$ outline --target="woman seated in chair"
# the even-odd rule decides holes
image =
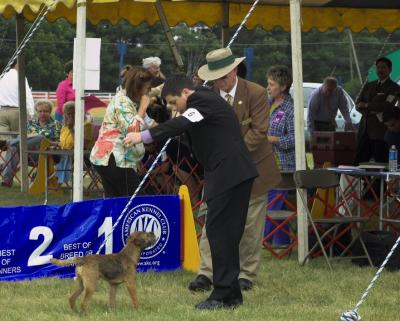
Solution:
[[[38,100],[35,105],[35,117],[27,122],[27,146],[28,150],[34,150],[38,149],[43,139],[47,139],[51,141],[52,145],[58,145],[60,135],[61,123],[54,120],[51,116],[53,105],[51,101],[47,100]],[[19,159],[19,147],[20,139],[16,138],[8,141],[7,148],[7,153],[5,159],[5,165],[2,172],[3,181],[2,182],[2,186],[11,187],[13,183],[13,179],[18,169]],[[28,160],[34,163],[37,162],[38,155],[29,153]]]
[[[64,118],[64,124],[61,130],[59,148],[65,150],[74,150],[74,138],[75,116],[75,103],[71,101],[65,103],[63,108]],[[57,176],[59,184],[67,183],[71,180],[72,166],[72,156],[62,156],[59,163],[56,167],[55,175]],[[84,128],[84,149],[87,150],[92,148],[93,144],[93,130],[92,123],[86,120],[85,119]]]

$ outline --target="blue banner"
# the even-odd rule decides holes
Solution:
[[[128,202],[129,198],[100,199],[60,205],[9,207],[0,207],[0,281],[11,281],[45,277],[74,277],[75,267],[58,267],[48,263],[51,258],[67,259],[72,257],[95,254],[109,233],[101,253],[115,253],[121,250],[130,234],[136,231],[143,231],[154,232],[158,242],[143,251],[137,269],[141,272],[151,269],[157,271],[174,270],[180,268],[181,262],[181,216],[179,196],[173,195],[162,196],[136,197],[126,213],[110,235],[112,227]]]

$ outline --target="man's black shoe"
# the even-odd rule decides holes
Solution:
[[[238,279],[238,280],[241,291],[247,291],[252,289],[253,287],[253,283],[249,280],[242,278]]]
[[[223,308],[234,309],[238,307],[239,305],[243,304],[243,301],[239,299],[236,299],[228,301],[215,300],[211,299],[207,299],[207,300],[201,302],[195,305],[196,310],[197,309],[206,310],[214,310]]]
[[[224,306],[229,308],[234,309],[243,304],[243,300],[241,299],[235,299],[228,301],[224,301]]]
[[[190,281],[189,287],[188,285],[189,290],[197,292],[203,292],[211,290],[211,284],[212,284],[211,280],[207,277],[203,275],[199,274],[191,283]]]
[[[208,299],[206,300],[201,302],[195,305],[196,310],[197,309],[204,310],[214,310],[224,308],[225,306],[223,302],[219,300],[214,300]]]

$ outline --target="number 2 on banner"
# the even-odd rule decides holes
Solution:
[[[103,234],[104,234],[106,239],[105,248],[105,254],[109,254],[112,253],[113,245],[112,225],[112,217],[106,217],[103,223],[98,230],[98,237],[99,237]]]
[[[44,236],[43,242],[33,251],[28,260],[28,266],[34,266],[41,265],[49,263],[49,260],[54,256],[50,255],[46,255],[40,256],[47,248],[53,239],[53,233],[51,229],[45,226],[37,226],[32,229],[29,236],[29,240],[38,240],[40,234]]]

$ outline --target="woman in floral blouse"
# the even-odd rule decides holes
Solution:
[[[288,171],[295,170],[295,147],[294,124],[294,111],[293,100],[289,92],[292,83],[292,79],[290,71],[286,66],[281,66],[277,65],[270,68],[267,73],[267,77],[268,85],[267,89],[270,101],[270,110],[269,127],[267,137],[273,147],[278,165],[282,171]]]
[[[106,197],[115,197],[132,195],[139,183],[138,172],[139,164],[144,155],[145,151],[143,144],[136,145],[131,148],[125,148],[123,142],[127,133],[134,131],[141,131],[155,125],[155,122],[146,115],[146,110],[150,103],[149,93],[151,86],[152,76],[148,71],[141,67],[133,67],[125,74],[125,90],[119,91],[112,99],[107,108],[99,134],[99,136],[91,152],[90,160],[101,177]]]

